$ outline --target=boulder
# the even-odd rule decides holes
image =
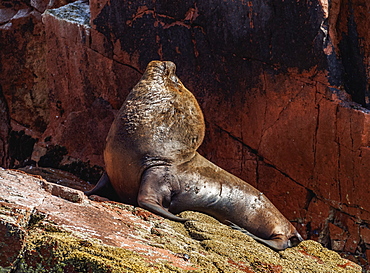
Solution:
[[[20,171],[5,170],[0,167],[0,233],[3,239],[0,248],[0,272],[87,272],[247,272],[361,272],[360,266],[323,247],[315,241],[305,241],[296,247],[278,252],[258,243],[246,235],[222,224],[213,218],[203,214],[194,212],[184,212],[180,215],[191,220],[184,224],[166,220],[143,209],[110,201],[98,202],[89,199],[79,190],[64,186],[64,184],[80,188],[86,186],[77,179],[58,170],[32,168],[31,172],[43,174],[47,178],[57,179],[59,184],[48,181],[38,175],[30,175]]]

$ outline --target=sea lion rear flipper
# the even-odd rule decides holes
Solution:
[[[170,182],[168,181],[169,177],[166,177],[166,170],[164,170],[162,166],[157,167],[153,167],[145,171],[142,177],[138,196],[137,201],[140,207],[144,208],[154,213],[162,216],[171,220],[181,222],[185,222],[188,220],[183,218],[176,216],[163,207],[163,204],[170,204],[171,200],[171,195]]]
[[[101,195],[101,193],[103,190],[105,188],[110,185],[110,181],[108,176],[106,172],[105,171],[97,183],[94,188],[89,191],[85,191],[84,193],[88,196],[95,194],[97,195]]]
[[[280,236],[276,236],[276,238],[272,239],[263,239],[251,233],[245,229],[238,226],[230,221],[226,220],[230,227],[243,233],[248,235],[258,242],[259,242],[271,248],[276,251],[280,251],[292,246],[290,241],[288,239],[284,239]]]

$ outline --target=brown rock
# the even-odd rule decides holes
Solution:
[[[16,262],[17,258],[23,247],[26,234],[25,228],[29,220],[30,214],[30,210],[26,207],[20,205],[4,202],[0,202],[0,211],[1,215],[0,220],[0,234],[1,238],[0,251],[0,268],[10,268]]]
[[[329,223],[329,227],[330,237],[332,240],[340,240],[344,239],[345,240],[347,236],[346,235],[345,231],[341,228],[331,223]]]
[[[306,219],[305,223],[309,229],[308,232],[307,238],[327,243],[326,240],[327,234],[327,227],[328,221],[331,217],[332,212],[332,208],[327,204],[323,201],[317,198],[312,198],[312,199],[308,206]]]
[[[362,226],[364,227],[360,227],[360,236],[363,242],[366,244],[370,245],[370,228],[366,227]]]
[[[85,161],[89,161],[92,165],[103,165],[102,154],[107,133],[113,120],[115,111],[120,107],[129,91],[140,78],[140,74],[136,70],[107,58],[90,48],[89,5],[81,2],[55,10],[50,10],[46,12],[43,18],[46,27],[49,71],[53,77],[49,77],[49,85],[51,92],[50,109],[51,113],[49,126],[42,137],[51,136],[51,142],[47,144],[57,144],[66,148],[69,156]],[[74,22],[63,19],[67,16],[73,16]],[[76,28],[76,23],[81,24]],[[41,142],[38,146],[43,145]]]
[[[0,166],[5,167],[9,167],[9,143],[10,123],[9,113],[8,110],[7,103],[3,95],[2,89],[0,84]]]
[[[359,225],[354,219],[346,214],[337,212],[335,215],[334,222],[335,223],[343,226],[344,229],[348,232],[348,236],[344,247],[344,251],[352,253],[355,253],[360,243],[360,240]]]
[[[348,91],[352,96],[355,101],[363,105],[369,104],[369,95],[368,86],[370,77],[369,70],[369,51],[370,41],[368,31],[365,26],[370,19],[370,16],[368,12],[370,10],[370,6],[368,2],[364,0],[349,1],[347,0],[343,1],[335,0],[331,5],[333,10],[335,8],[335,15],[329,26],[332,30],[332,37],[336,48],[340,53],[345,71],[343,81]]]
[[[259,174],[257,187],[262,190],[266,195],[277,207],[280,211],[284,211],[285,215],[289,220],[297,222],[305,216],[304,211],[295,209],[305,207],[306,203],[309,198],[309,192],[303,187],[288,177],[272,166],[266,164],[262,162],[259,162],[258,167],[258,172]],[[296,198],[299,196],[301,198]]]
[[[43,189],[48,192],[55,196],[59,197],[72,202],[78,203],[82,203],[85,198],[86,200],[86,196],[83,193],[83,192],[66,187],[43,181],[42,184]]]
[[[205,157],[264,191],[280,210],[310,235],[325,244],[329,243],[327,231],[329,222],[344,228],[351,236],[345,248],[354,252],[359,242],[359,223],[370,224],[370,190],[368,186],[370,154],[370,122],[369,111],[362,107],[369,105],[369,31],[369,3],[364,0],[331,0],[329,7],[325,0],[314,4],[303,1],[292,1],[270,5],[269,1],[232,2],[175,1],[170,4],[148,1],[139,2],[98,0],[90,1],[91,19],[87,3],[76,2],[57,10],[45,11],[43,26],[40,14],[51,2],[41,0],[28,2],[13,2],[9,7],[1,4],[0,47],[1,70],[0,81],[10,114],[13,139],[37,141],[31,154],[15,158],[11,152],[14,165],[22,166],[34,161],[47,167],[75,166],[88,169],[103,165],[102,152],[105,137],[115,113],[149,61],[154,59],[171,60],[177,64],[179,77],[198,99],[204,112],[207,124],[207,135],[200,151]],[[344,217],[333,214],[334,210],[350,215],[352,223]],[[25,151],[18,146],[10,151]]]
[[[336,251],[343,251],[348,237],[347,233],[342,229],[340,227],[336,226],[331,223],[328,224],[329,228],[329,237],[330,235],[332,249]]]
[[[183,224],[166,220],[142,209],[114,202],[95,202],[84,198],[79,204],[50,193],[48,189],[52,186],[53,191],[64,187],[21,172],[0,169],[0,199],[8,201],[0,203],[0,230],[3,240],[0,249],[0,268],[15,272],[30,272],[41,268],[50,272],[174,272],[192,271],[201,272],[281,272],[285,271],[300,272],[361,272],[360,266],[342,258],[336,253],[326,249],[314,241],[304,241],[298,246],[277,253],[240,232],[221,224],[213,218],[200,213],[190,212],[183,212],[182,216],[196,221],[189,221]],[[59,180],[66,180],[65,176],[61,176]],[[70,188],[69,192],[78,192]]]
[[[14,122],[38,132],[45,130],[48,122],[48,91],[46,83],[45,40],[43,26],[41,20],[41,13],[34,10],[24,2],[20,2],[16,1],[11,4],[3,2],[0,6],[0,10],[4,8],[9,9],[9,5],[12,5],[11,9],[16,12],[5,24],[0,26],[0,59],[7,61],[2,61],[0,77],[3,93],[7,101],[11,118]]]

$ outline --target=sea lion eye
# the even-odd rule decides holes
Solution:
[[[178,79],[174,74],[173,76],[172,74],[171,79],[175,84],[178,84],[179,83]]]

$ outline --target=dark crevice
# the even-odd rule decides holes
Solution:
[[[33,164],[31,157],[33,150],[34,145],[37,141],[37,139],[33,138],[25,133],[25,131],[11,131],[10,134],[9,145],[10,167],[13,168],[18,168],[23,167],[27,165]]]
[[[116,59],[111,58],[109,59],[112,59],[114,63],[115,62],[119,64],[127,67],[134,70],[135,71],[141,75],[144,73],[137,68],[131,65],[121,62]],[[106,58],[108,58],[110,57],[106,56],[98,51],[90,47],[89,48],[89,49],[98,54]]]
[[[304,204],[303,209],[308,210],[309,206],[310,205],[312,200],[316,197],[318,196],[311,190],[306,188],[307,192],[306,201],[305,206]]]
[[[39,211],[35,208],[34,207],[32,211],[31,211],[29,220],[26,226],[27,229],[31,229],[44,219],[45,219],[46,215],[46,214],[40,211]]]
[[[143,72],[142,72],[138,69],[133,66],[130,65],[125,63],[120,62],[116,60],[113,61],[115,62],[130,68],[134,70],[140,74],[141,75],[143,75]]]
[[[68,154],[68,150],[64,146],[56,145],[50,145],[47,147],[47,151],[45,155],[41,157],[38,163],[38,166],[43,167],[49,167],[66,171],[84,180],[92,183],[96,183],[99,179],[104,171],[102,167],[96,165],[92,166],[89,162],[85,162],[78,160],[67,164],[63,164],[64,157]]]
[[[229,132],[220,127],[219,125],[215,124],[216,127],[227,134],[233,139],[237,141],[242,144],[242,146],[246,147],[252,153],[257,156],[256,161],[259,162],[257,161],[262,161],[265,165],[272,168],[276,170],[284,176],[291,180],[292,181],[308,190],[305,186],[295,180],[290,176],[286,173],[281,170],[276,166],[266,162],[264,158],[260,155],[259,155],[257,150],[255,149],[254,149],[246,144],[239,138],[233,135]]]
[[[10,123],[9,110],[7,102],[3,94],[2,87],[0,84],[0,166],[4,167],[5,168],[9,167],[9,143],[10,127]]]
[[[345,203],[340,203],[341,206],[344,206],[348,208],[353,208],[358,209],[365,212],[370,214],[370,211],[366,210],[359,205],[349,205]],[[340,210],[340,212],[352,217],[356,217],[356,215],[352,215],[346,212],[344,211],[346,210]]]
[[[94,184],[98,182],[104,171],[105,170],[101,167],[96,165],[91,166],[89,162],[85,162],[78,160],[66,165],[60,166],[60,169],[71,173],[84,180]]]
[[[261,157],[256,149],[254,149],[246,144],[239,138],[233,135],[229,132],[221,127],[219,125],[215,124],[216,127],[223,132],[224,132],[230,136],[233,139],[242,144],[242,146],[247,148],[250,152],[257,156],[257,157],[259,160],[263,160],[263,157]]]
[[[337,104],[335,114],[335,140],[337,144],[338,153],[337,168],[337,180],[338,186],[339,200],[342,200],[342,195],[340,179],[340,169],[341,165],[340,161],[341,157],[341,148],[339,144],[338,127],[338,117],[339,107]]]
[[[349,12],[347,28],[347,33],[342,33],[343,37],[339,45],[342,63],[344,68],[343,78],[345,90],[352,96],[352,100],[357,103],[361,104],[365,109],[368,105],[366,103],[366,97],[369,98],[369,90],[367,90],[367,81],[366,68],[364,62],[364,57],[361,51],[361,47],[359,43],[359,35],[357,29],[357,25],[355,21],[354,15],[354,11],[352,5],[352,1],[349,1]]]
[[[39,167],[44,167],[59,168],[64,156],[68,154],[66,147],[57,145],[48,145],[46,154],[41,157],[38,163]]]

